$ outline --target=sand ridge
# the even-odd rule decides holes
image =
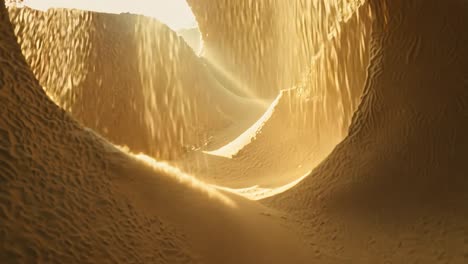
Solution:
[[[39,11],[28,8],[9,8],[10,17],[27,61],[40,82],[59,105],[71,113],[79,122],[101,134],[116,145],[126,145],[135,152],[142,152],[160,159],[168,160],[178,158],[188,151],[201,146],[217,131],[230,125],[246,112],[253,113],[262,111],[261,106],[253,100],[241,98],[227,91],[209,71],[202,60],[197,57],[192,49],[174,32],[157,20],[130,14],[103,14],[87,11],[59,9],[51,9],[46,12]]]
[[[467,4],[459,1],[440,2],[434,1],[387,1],[381,7],[376,0],[372,5],[376,11],[392,14],[387,21],[384,14],[374,23],[371,62],[362,101],[355,115],[347,137],[305,180],[286,192],[270,199],[265,203],[286,210],[296,215],[316,247],[317,251],[367,263],[386,261],[398,263],[413,261],[428,263],[465,263],[467,259],[466,251],[468,208],[466,204],[467,172],[464,159],[468,141],[465,135],[468,129],[466,119],[467,106],[466,71],[467,53],[465,47],[468,40],[461,32],[466,20]],[[428,14],[438,14],[429,18]]]
[[[251,189],[254,185],[260,193],[262,188],[271,189],[282,188],[297,180],[317,166],[346,135],[352,115],[356,109],[365,80],[368,52],[353,56],[352,52],[368,46],[371,24],[369,5],[365,4],[358,8],[355,14],[340,24],[340,32],[329,38],[312,62],[304,71],[305,77],[298,85],[290,89],[282,91],[259,119],[225,144],[213,147],[209,144],[204,148],[189,155],[175,164],[192,174],[211,183],[225,187],[237,189]],[[340,74],[322,76],[327,71],[335,71]],[[352,89],[347,89],[346,82],[351,82]],[[348,80],[347,75],[352,76]]]
[[[280,82],[288,82],[300,76],[296,87],[283,92],[245,143],[229,158],[202,153],[211,141],[170,164],[154,158],[160,154],[142,151],[126,141],[135,137],[122,130],[127,147],[117,147],[108,141],[110,136],[92,125],[100,116],[91,116],[87,124],[65,105],[58,106],[45,92],[51,89],[61,92],[61,82],[55,88],[43,87],[41,77],[55,74],[54,66],[40,61],[34,51],[45,44],[26,31],[47,15],[18,11],[11,22],[2,0],[0,6],[0,259],[10,263],[283,263],[466,263],[468,256],[468,186],[466,160],[468,125],[468,58],[466,29],[468,4],[460,0],[369,0],[344,22],[337,18],[340,0],[313,10],[315,0],[297,0],[281,19],[293,19],[290,12],[301,6],[307,11],[325,12],[328,7],[331,11],[318,26],[304,30],[306,40],[312,28],[329,40],[319,54],[315,48],[300,51],[319,56],[304,70],[302,63]],[[207,92],[191,99],[198,100],[212,96],[218,99],[223,111],[208,114],[207,123],[219,119],[235,123],[219,129],[220,139],[212,139],[216,148],[229,143],[227,139],[253,124],[264,108],[222,86],[233,84],[208,68],[200,68],[206,72]],[[246,40],[247,46],[268,38],[268,27],[277,5],[252,6],[252,1],[220,2],[211,9],[193,5],[207,2],[192,0],[193,13],[217,10],[224,5],[226,23],[237,23],[239,17],[231,15],[248,5],[255,16],[242,15],[246,20],[232,31],[237,34],[246,28],[253,27],[253,38]],[[159,26],[153,21],[131,15],[109,16],[78,11],[56,10],[51,13],[64,18],[65,24],[83,20],[98,35],[105,31],[111,36],[121,31],[135,32],[134,24]],[[162,45],[171,49],[187,50],[193,62],[162,57],[160,63],[150,64],[153,54],[135,64],[134,68],[187,67],[169,78],[178,83],[177,76],[197,72],[192,66],[204,65],[204,59],[197,58],[189,47],[181,45],[174,32],[167,31]],[[112,113],[111,100],[116,88],[107,84],[91,94],[107,91],[103,100],[92,101],[93,96],[84,96],[82,110],[92,115],[94,105]],[[151,26],[141,31],[143,37],[134,55],[150,49],[153,39],[145,39],[155,29]],[[80,83],[87,68],[77,63],[63,75]],[[103,45],[98,54],[115,61],[123,51]],[[169,127],[152,126],[159,133],[172,133],[179,124],[168,123]],[[163,146],[153,145],[166,156],[177,144],[162,142]],[[251,186],[258,186],[253,195],[270,196],[257,202],[247,198]],[[330,26],[340,20],[336,38],[328,39]],[[279,87],[258,86],[256,93],[265,95]],[[243,70],[271,60],[260,61],[256,54]],[[94,44],[83,49],[86,61],[96,48]],[[214,39],[204,39],[207,50],[219,44]],[[266,51],[275,54],[278,43],[265,44]],[[145,94],[148,85],[127,92]],[[87,78],[99,83],[99,78],[86,73]],[[287,59],[292,54],[286,53],[273,59]],[[308,44],[291,40],[293,47]],[[326,75],[318,74],[327,69],[337,71]],[[120,64],[111,63],[111,74]],[[282,192],[265,195],[278,187]],[[147,78],[144,83],[153,84],[158,82]],[[293,27],[308,25],[303,20]],[[161,105],[149,104],[152,111]],[[347,78],[355,69],[355,79]],[[85,40],[77,45],[96,43]],[[139,96],[142,102],[152,97]],[[359,50],[354,56],[351,47]],[[188,88],[183,81],[179,88]]]
[[[53,263],[92,262],[99,258],[102,262],[150,262],[165,263],[182,262],[194,259],[182,235],[158,218],[142,216],[123,199],[113,196],[108,171],[108,163],[104,157],[107,153],[104,142],[92,133],[84,129],[66,113],[49,100],[30,71],[16,42],[4,5],[3,0],[0,4],[1,63],[2,83],[0,91],[1,111],[0,129],[1,133],[1,219],[2,240],[0,253],[2,261],[6,263],[20,263],[43,262]],[[158,246],[147,250],[143,249],[144,245],[150,241]],[[128,252],[124,257],[120,252]],[[140,252],[131,253],[132,249]],[[67,148],[63,145],[74,146]]]
[[[30,70],[16,41],[3,1],[0,7],[1,21],[0,57],[2,73],[1,101],[2,161],[1,173],[2,177],[2,216],[1,227],[2,233],[1,258],[11,263],[20,262],[48,262],[131,263],[234,263],[243,262],[270,263],[277,260],[283,262],[290,260],[296,263],[307,263],[310,258],[298,239],[287,232],[270,214],[266,215],[261,213],[270,210],[248,200],[229,194],[236,204],[235,208],[210,197],[206,192],[180,181],[175,170],[167,170],[161,165],[152,166],[123,152],[72,119],[70,115],[53,103],[47,96]],[[230,251],[225,250],[226,246],[232,246]],[[174,205],[168,207],[168,200]]]

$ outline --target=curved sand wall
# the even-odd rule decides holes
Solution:
[[[465,32],[468,6],[465,1],[371,1],[376,16],[374,23],[371,50],[371,63],[362,101],[353,119],[348,136],[305,180],[290,190],[267,201],[296,215],[314,244],[318,256],[333,255],[362,262],[381,262],[386,260],[398,263],[417,261],[428,263],[465,263],[467,258],[466,246],[468,209],[467,205],[468,171],[466,167],[468,98],[467,86],[468,38]]]
[[[40,262],[57,263],[74,263],[78,262],[103,263],[262,263],[282,262],[308,263],[310,255],[300,241],[277,223],[277,219],[265,213],[268,209],[239,197],[222,193],[163,163],[157,162],[147,156],[126,154],[75,121],[49,99],[29,68],[17,42],[2,0],[0,6],[0,106],[0,187],[0,232],[2,239],[0,246],[0,259],[8,263]]]
[[[301,259],[306,263],[315,260],[322,263],[379,262],[465,263],[467,234],[467,172],[466,165],[468,100],[467,77],[467,40],[465,32],[467,8],[466,1],[452,0],[444,2],[414,0],[410,1],[371,1],[375,16],[370,67],[362,101],[353,119],[348,136],[312,174],[294,188],[265,202],[291,214],[282,217],[287,224],[301,225],[314,255]],[[7,238],[2,245],[2,259],[28,257],[32,262],[37,255],[45,259],[94,260],[110,259],[109,255],[119,262],[139,261],[176,262],[193,259],[188,248],[194,247],[214,264],[224,260],[258,263],[260,254],[264,261],[301,262],[298,252],[285,250],[284,245],[294,245],[280,232],[272,232],[272,228],[254,217],[274,218],[275,213],[263,208],[256,210],[242,200],[233,199],[243,210],[210,209],[211,214],[191,212],[190,208],[216,208],[216,202],[189,195],[190,203],[170,194],[187,193],[187,189],[171,182],[169,189],[161,175],[146,174],[145,166],[133,163],[91,133],[85,131],[47,98],[29,70],[16,44],[1,1],[1,57],[0,99],[2,104],[0,125],[1,137],[2,214],[1,229]],[[175,230],[158,233],[159,228],[142,229],[155,222],[164,225],[156,218],[162,214],[190,234],[189,240],[196,243],[191,247],[180,241]],[[218,223],[213,241],[200,230],[212,230],[212,226],[194,225],[190,219],[197,219],[201,223]],[[151,246],[167,239],[174,242],[162,255]],[[221,250],[228,242],[243,246],[237,255]],[[118,224],[108,219],[126,219],[130,222]],[[168,207],[166,202],[169,197],[175,207]],[[64,227],[62,232],[55,233],[56,227]],[[249,251],[253,246],[264,251]],[[155,186],[165,186],[155,193]],[[104,227],[100,234],[94,227]],[[221,242],[215,238],[230,238]]]
[[[235,1],[218,1],[214,4],[205,0],[188,0],[197,19],[204,43],[203,56],[237,78],[254,96],[265,97],[275,97],[281,89],[298,88],[296,108],[291,110],[291,119],[315,131],[315,140],[326,140],[327,135],[334,132],[333,138],[343,138],[346,134],[353,114],[359,102],[366,77],[366,69],[368,65],[370,32],[372,13],[367,1],[319,1],[307,0],[285,1],[253,1],[249,0]],[[333,146],[338,142],[333,141]]]
[[[101,134],[116,144],[128,146],[133,152],[143,152],[161,159],[173,159],[188,151],[201,146],[216,130],[224,128],[244,113],[238,110],[238,105],[246,106],[250,111],[255,112],[259,109],[254,103],[242,100],[226,91],[212,76],[204,64],[175,32],[153,19],[127,14],[118,15],[59,9],[46,12],[37,11],[27,8],[21,9],[11,8],[9,12],[24,54],[28,63],[49,95],[83,124]]]
[[[94,262],[100,260],[111,262],[152,262],[171,263],[194,259],[188,245],[174,228],[155,217],[145,217],[124,199],[116,196],[110,185],[109,160],[104,157],[112,152],[106,143],[91,132],[85,130],[66,113],[50,101],[29,69],[14,36],[3,1],[0,4],[0,114],[0,211],[0,227],[2,239],[0,247],[0,259],[7,263],[20,263],[43,262],[55,263],[68,262]],[[152,243],[156,247],[144,249],[146,243]]]

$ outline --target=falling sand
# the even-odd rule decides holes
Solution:
[[[153,18],[130,14],[110,14],[68,9],[35,10],[0,1],[0,262],[5,263],[456,263],[468,263],[468,85],[468,2],[461,0],[273,1],[187,0],[200,28],[202,43],[196,52],[176,32]]]

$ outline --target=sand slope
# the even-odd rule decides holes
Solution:
[[[23,47],[23,57],[2,0],[0,8],[0,259],[8,263],[40,262],[75,263],[453,263],[466,263],[468,259],[468,169],[465,162],[468,145],[468,37],[466,33],[468,6],[464,0],[370,0],[348,19],[340,23],[342,31],[328,40],[329,27],[338,15],[334,6],[317,27],[306,28],[309,17],[294,26],[305,26],[304,37],[292,38],[290,44],[307,54],[317,56],[297,87],[281,93],[257,124],[244,116],[259,106],[232,94],[223,86],[233,84],[209,65],[207,78],[199,81],[210,85],[208,97],[217,95],[223,111],[208,112],[206,122],[231,120],[233,124],[222,127],[201,151],[193,152],[174,167],[142,154],[132,154],[137,148],[118,148],[77,122],[72,108],[71,115],[56,105],[40,86],[45,81],[59,80],[54,92],[68,86],[55,70],[61,60],[41,63],[39,52],[50,36],[38,42],[24,30],[43,18],[44,14],[19,12],[13,21],[33,22],[15,30]],[[266,1],[259,6],[252,1],[220,1],[211,9],[201,4],[209,1],[192,0],[192,7],[202,13],[223,10],[227,24],[239,26],[225,36],[213,35],[209,47],[237,47],[225,59],[238,52],[245,56],[257,41],[271,54],[275,54],[278,43],[272,42],[268,30],[278,3]],[[105,82],[97,75],[80,76],[104,58],[101,71],[110,70],[107,82],[121,79],[118,59],[130,61],[154,45],[147,38],[155,29],[150,26],[143,31],[135,53],[126,58],[123,49],[99,46],[97,55],[84,45],[86,63],[79,57],[65,76],[74,81]],[[138,17],[128,15],[114,16],[55,10],[51,13],[65,19],[67,27],[81,21],[86,27],[76,27],[87,44],[88,34],[109,34],[104,40],[141,22]],[[112,102],[128,103],[128,92],[116,93],[114,85],[99,86],[103,90],[77,94],[86,104],[78,106],[90,116],[88,125],[100,119],[90,110],[96,109],[130,121],[145,108],[113,113]],[[193,65],[167,51],[159,63],[151,63],[152,54],[125,70],[141,67],[151,70],[188,65],[184,71],[174,71],[173,82],[199,70],[190,67],[204,65],[204,60],[194,57]],[[154,125],[153,130],[178,139],[179,121],[186,118],[178,103],[165,105],[158,101],[154,109],[181,111],[180,119],[166,119],[168,127]],[[316,28],[325,41],[321,52],[300,48]],[[292,54],[261,60],[260,49],[246,63],[246,72],[263,63],[289,58]],[[305,4],[304,10],[324,11],[325,6],[316,9],[312,0],[297,0],[281,19],[291,19],[291,12]],[[302,62],[284,80],[275,76],[285,64],[270,70],[273,78],[259,81],[293,81],[296,75],[302,77]],[[302,181],[294,181],[318,163],[340,139],[350,121],[347,137]],[[125,123],[124,131],[114,124],[108,131],[125,136],[124,144],[138,136],[127,130],[132,123]],[[161,45],[183,53],[184,47],[169,33]],[[165,156],[181,145],[163,141],[154,156]],[[364,76],[362,66],[367,64],[367,53],[370,58],[362,99],[352,119],[347,119],[355,110]],[[229,42],[248,27],[253,28],[252,39]],[[253,196],[272,196],[257,203],[225,190]],[[217,189],[181,171],[181,168],[209,182],[224,185]],[[265,96],[276,89],[260,85],[254,93]],[[131,91],[146,100],[147,85]],[[59,27],[54,33],[62,33],[61,24],[48,17],[46,25]],[[247,7],[256,15],[231,16]],[[369,47],[365,43],[371,24],[373,33]],[[144,79],[143,84],[156,84],[158,80]],[[203,105],[188,105],[194,109],[204,109]],[[106,137],[105,127],[96,130]],[[198,128],[204,123],[197,119],[194,123]],[[205,100],[195,92],[195,100]],[[358,57],[349,49],[358,49]],[[172,94],[175,101],[182,94]],[[145,129],[133,127],[140,134]],[[134,37],[117,34],[123,39]],[[218,37],[227,43],[216,43]],[[229,146],[229,137],[236,143]],[[188,87],[184,81],[178,87]]]
[[[188,28],[177,30],[177,34],[183,37],[186,43],[194,50],[195,54],[197,54],[198,55],[201,49],[202,45],[201,35],[198,29],[199,28],[193,27],[195,28]]]
[[[0,7],[0,24],[1,114],[0,128],[1,134],[1,216],[0,227],[2,238],[0,249],[1,259],[9,263],[36,262],[79,263],[194,263],[269,263],[276,262],[309,263],[310,257],[299,239],[282,227],[275,212],[237,196],[224,194],[165,164],[156,162],[148,157],[130,155],[116,148],[80,125],[48,98],[29,69],[17,44],[2,0]]]
[[[321,162],[341,138],[339,131],[322,136],[321,140],[317,140],[315,131],[302,122],[303,113],[297,105],[303,103],[296,89],[282,91],[260,119],[226,145],[214,148],[209,145],[202,151],[195,152],[176,163],[177,166],[206,181],[221,186],[235,188],[244,188],[256,185],[260,187],[275,188],[289,183],[299,178],[310,171],[316,165]]]
[[[468,215],[467,195],[468,183],[466,161],[468,123],[467,50],[468,38],[463,32],[468,18],[466,1],[415,1],[372,1],[374,11],[381,14],[374,22],[371,62],[363,99],[354,118],[347,138],[335,148],[331,155],[302,182],[287,192],[272,198],[267,203],[295,214],[319,254],[330,254],[348,259],[352,258],[357,263],[417,263],[467,263]]]
[[[324,42],[328,41],[329,36],[349,14],[352,14],[362,1],[347,0],[339,1],[294,0],[286,1],[266,0],[262,1],[242,0],[235,1],[225,0],[220,0],[213,4],[208,0],[188,0],[202,33],[203,43],[203,56],[235,75],[244,83],[253,94],[262,97],[274,98],[280,90],[289,88],[300,81]],[[351,30],[348,40],[361,38],[360,26],[356,25]],[[346,75],[353,79],[353,74],[335,73],[328,73],[334,76]],[[361,53],[366,49],[351,49],[354,54]],[[369,15],[361,11],[361,17]]]
[[[154,19],[128,14],[114,15],[75,10],[51,9],[47,13],[26,8],[10,8],[11,19],[27,61],[40,82],[57,103],[71,113],[79,122],[103,135],[115,144],[128,146],[132,151],[143,152],[155,157],[165,159],[174,159],[188,151],[201,146],[218,130],[231,125],[233,121],[245,116],[245,112],[254,113],[262,109],[256,103],[236,96],[228,91],[211,75],[210,71],[189,46],[174,32]]]
[[[194,260],[182,235],[156,217],[147,217],[142,215],[124,199],[114,196],[110,184],[109,163],[104,157],[109,151],[105,142],[83,128],[49,100],[29,70],[15,39],[2,1],[0,8],[1,62],[0,109],[0,127],[1,223],[1,233],[0,258],[4,263],[65,262],[71,263],[76,262],[136,262],[172,263]],[[146,243],[153,243],[155,247],[144,249]]]
[[[309,66],[305,78],[296,87],[282,91],[259,119],[253,124],[239,133],[224,145],[208,145],[200,151],[193,153],[176,164],[177,166],[207,181],[221,186],[233,188],[248,188],[254,186],[261,188],[277,188],[291,183],[310,171],[325,158],[336,145],[345,137],[352,115],[357,107],[367,73],[368,51],[355,52],[368,47],[371,23],[368,4],[360,7],[356,13],[340,24],[340,30],[323,44],[320,51]],[[224,132],[231,133],[228,129],[216,134],[216,138],[223,137]],[[332,75],[322,75],[328,71],[337,72],[336,76]]]
[[[366,71],[369,61],[369,43],[371,32],[372,13],[366,1],[321,1],[301,0],[284,2],[280,1],[218,1],[215,6],[204,0],[189,1],[198,20],[204,41],[204,51],[203,56],[236,77],[243,82],[248,90],[245,94],[276,97],[280,90],[297,88],[293,102],[295,108],[289,111],[293,120],[284,121],[288,123],[299,122],[299,126],[306,126],[311,132],[312,140],[323,142],[332,134],[341,140],[346,134],[353,115],[359,103],[366,76]],[[273,142],[280,138],[274,136],[269,139]],[[335,140],[330,147],[337,145]],[[278,126],[277,133],[283,129]],[[287,115],[285,111],[281,113]]]

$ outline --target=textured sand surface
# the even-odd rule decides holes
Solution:
[[[277,188],[292,182],[311,170],[327,156],[330,152],[346,135],[352,115],[357,107],[365,80],[368,60],[368,50],[359,55],[352,52],[368,46],[370,35],[369,5],[365,4],[356,13],[341,24],[341,33],[328,40],[310,66],[304,69],[305,77],[295,88],[281,91],[280,94],[255,125],[240,133],[224,146],[208,145],[200,151],[194,153],[177,163],[178,166],[202,179],[215,184],[232,188],[245,188],[256,186],[270,188]],[[323,73],[328,71],[337,73],[322,77]],[[348,80],[347,75],[352,76]]]
[[[240,263],[252,262],[259,263],[285,262],[306,263],[310,257],[302,244],[273,218],[266,208],[237,196],[229,197],[167,165],[132,156],[116,148],[80,125],[48,98],[29,68],[16,41],[3,1],[0,7],[1,60],[1,119],[0,127],[2,134],[1,169],[2,229],[1,259],[9,263],[35,262],[148,263]]]
[[[1,243],[0,258],[4,263],[71,262],[94,262],[99,259],[105,262],[145,262],[168,263],[189,261],[193,259],[183,236],[158,218],[141,215],[127,200],[115,196],[111,186],[108,155],[112,153],[112,147],[91,132],[84,129],[67,114],[48,99],[29,69],[16,42],[4,5],[3,0],[0,7],[1,87],[0,91],[1,109],[0,129],[1,141],[0,150],[1,160]],[[144,249],[146,243],[153,243],[155,247]]]
[[[175,33],[155,20],[129,14],[113,15],[71,10],[52,10],[44,12],[0,6],[0,262],[9,263],[456,263],[468,263],[468,71],[468,3],[463,0],[415,0],[321,1],[310,0],[280,1],[225,1],[189,0],[199,24],[203,40],[201,59]],[[170,165],[160,159],[172,159]]]
[[[225,90],[210,73],[204,63],[180,37],[166,26],[153,19],[127,14],[120,15],[95,13],[87,11],[56,9],[43,12],[27,8],[11,8],[9,12],[18,38],[28,63],[44,88],[62,107],[70,112],[81,123],[104,136],[115,144],[128,146],[133,152],[143,152],[162,159],[174,159],[191,149],[200,147],[215,131],[226,127],[246,113],[259,113],[262,109],[255,102],[240,98]]]
[[[468,37],[462,33],[467,23],[468,4],[462,1],[389,1],[383,6],[374,1],[375,9],[384,9],[389,15],[387,20],[382,16],[374,23],[371,60],[363,99],[350,127],[349,135],[304,181],[285,193],[274,197],[266,203],[295,214],[307,232],[319,255],[323,253],[354,259],[356,263],[466,263],[468,259],[468,192],[468,183],[466,161],[468,122],[467,51]]]

